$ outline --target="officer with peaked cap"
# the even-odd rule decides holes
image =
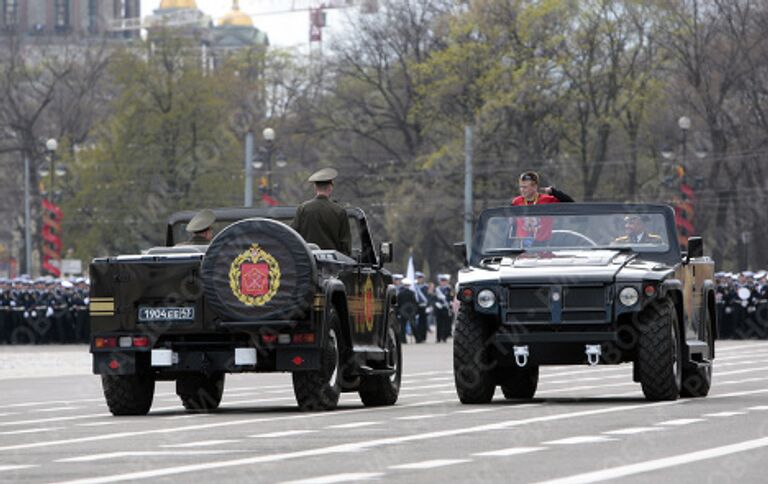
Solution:
[[[186,226],[186,231],[191,234],[192,234],[190,239],[176,244],[177,246],[196,245],[208,245],[213,237],[213,233],[212,226],[216,219],[215,213],[209,209],[204,209],[197,213]]]
[[[347,255],[351,254],[351,236],[349,220],[346,211],[337,203],[330,198],[334,187],[333,180],[338,176],[338,172],[332,168],[324,168],[311,175],[308,181],[314,183],[316,197],[303,203],[298,207],[291,225],[307,242],[316,244],[322,249],[336,250]]]

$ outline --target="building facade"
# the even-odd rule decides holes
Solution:
[[[60,36],[92,37],[113,36],[125,38],[138,37],[140,31],[120,30],[115,32],[114,25],[133,20],[139,22],[141,17],[140,0],[0,0],[0,30],[5,33],[26,36],[55,37]]]

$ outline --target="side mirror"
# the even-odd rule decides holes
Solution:
[[[387,263],[392,262],[393,258],[393,246],[392,242],[382,242],[379,247],[379,261],[380,265]]]
[[[467,250],[466,243],[462,242],[454,243],[454,250],[456,255],[461,261],[463,267],[468,267],[469,263],[467,257]]]
[[[699,258],[704,256],[703,239],[699,236],[693,236],[688,238],[688,244],[687,257],[688,259],[695,258]]]

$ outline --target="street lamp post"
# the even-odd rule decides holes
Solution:
[[[266,151],[266,160],[265,158],[267,173],[267,181],[266,194],[271,197],[272,195],[272,165],[271,161],[275,137],[275,132],[273,128],[268,127],[263,130],[262,134],[266,144],[265,153]]]
[[[25,273],[31,275],[32,247],[31,236],[30,207],[30,165],[29,158],[26,152],[24,154],[24,214],[25,228],[24,232],[25,240]]]
[[[55,185],[55,175],[56,169],[55,165],[56,157],[56,152],[58,148],[58,143],[56,139],[52,138],[47,140],[45,145],[50,157],[50,187],[48,193],[48,197],[49,201],[54,202]]]
[[[677,193],[675,199],[676,224],[679,230],[680,236],[679,241],[681,246],[687,246],[687,238],[695,233],[695,228],[693,223],[694,215],[694,205],[695,197],[694,188],[696,184],[687,173],[687,134],[692,125],[690,117],[681,116],[677,123],[681,133],[679,157],[675,168],[676,174],[665,179],[665,185],[676,188]],[[668,147],[662,149],[661,153],[664,158],[671,160],[675,157],[675,148]],[[700,158],[707,155],[702,155],[698,151],[696,156]]]

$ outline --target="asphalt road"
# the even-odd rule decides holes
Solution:
[[[531,403],[506,402],[498,391],[491,405],[460,405],[453,386],[451,345],[407,345],[404,349],[404,382],[397,406],[381,408],[364,408],[356,394],[344,394],[337,412],[303,413],[296,409],[289,374],[228,376],[221,410],[207,415],[184,413],[170,383],[159,383],[151,413],[144,417],[111,417],[103,401],[99,378],[89,374],[86,347],[0,348],[0,482],[68,482],[89,483],[131,481],[174,482],[359,482],[367,479],[406,482],[650,482],[765,482],[768,454],[768,341],[719,341],[712,393],[707,398],[654,403],[644,401],[639,385],[631,381],[631,367],[544,367],[536,400]],[[23,370],[25,378],[11,378]]]

